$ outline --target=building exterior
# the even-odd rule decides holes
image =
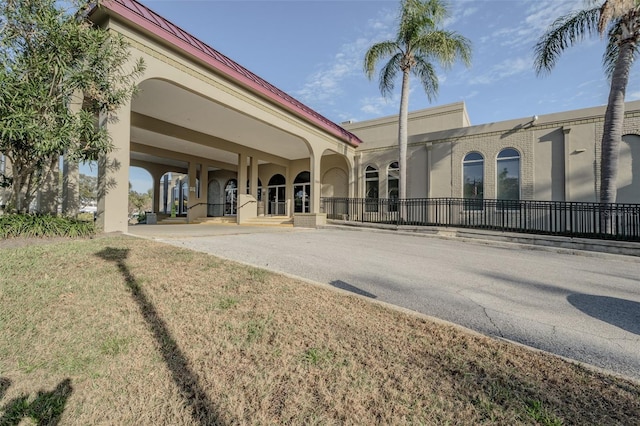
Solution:
[[[134,0],[111,0],[94,9],[90,16],[94,21],[125,38],[130,46],[132,62],[142,57],[147,70],[137,83],[140,93],[118,112],[118,121],[107,125],[116,149],[99,163],[98,224],[106,231],[127,231],[128,166],[138,166],[150,172],[154,183],[154,212],[170,213],[176,202],[175,213],[186,217],[189,222],[205,216],[235,216],[239,224],[263,215],[294,217],[294,223],[313,227],[325,221],[320,197],[397,198],[397,116],[393,116],[338,126]],[[601,107],[472,126],[463,102],[416,111],[409,114],[408,181],[407,193],[410,198],[462,197],[487,199],[597,201],[598,195],[600,144],[605,109]],[[621,152],[618,201],[640,204],[640,102],[627,103],[624,141]],[[77,192],[65,190],[62,202],[63,212],[73,213]],[[64,163],[64,183],[77,181],[77,167]],[[0,167],[9,167],[1,156]]]
[[[605,107],[598,107],[480,125],[471,126],[464,103],[460,102],[414,112],[409,115],[409,132],[407,174],[408,198],[435,198],[439,197],[568,201],[596,202],[599,198],[600,146],[602,137]],[[364,122],[343,124],[346,128],[360,137],[364,142],[356,151],[357,197],[367,198],[376,194],[381,198],[392,198],[397,186],[394,170],[398,162],[397,133],[397,116],[392,116]],[[617,203],[640,203],[640,101],[626,103],[625,130],[620,155]]]

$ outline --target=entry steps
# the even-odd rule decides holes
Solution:
[[[243,225],[256,226],[293,226],[293,218],[285,216],[261,216],[247,220]],[[189,223],[194,224],[226,224],[233,225],[237,223],[237,219],[236,216],[224,216],[222,217],[199,217]],[[158,221],[158,224],[188,224],[186,217],[167,217]]]

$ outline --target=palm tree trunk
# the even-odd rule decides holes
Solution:
[[[611,85],[605,116],[601,152],[600,203],[615,203],[617,192],[617,184],[616,184],[618,169],[619,148],[622,136],[625,106],[624,102],[626,89],[629,77],[629,71],[633,58],[633,44],[626,42],[620,46],[619,53],[612,76]]]
[[[409,90],[409,69],[404,69],[403,74],[399,118],[399,133],[398,137],[399,155],[399,183],[400,217],[402,223],[406,217],[406,206],[405,201],[407,197],[407,151],[408,129],[408,112]]]
[[[605,117],[601,149],[600,180],[600,202],[604,204],[615,203],[617,194],[617,180],[619,157],[619,149],[623,130],[625,106],[624,99],[629,77],[629,71],[633,58],[634,46],[630,41],[621,43],[611,80],[611,85]],[[606,205],[601,213],[601,232],[609,234],[614,232],[611,211]]]

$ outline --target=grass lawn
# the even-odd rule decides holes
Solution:
[[[601,374],[553,357],[393,310],[366,300],[206,255],[135,238],[111,236],[88,240],[58,241],[50,244],[0,248],[0,425],[32,424],[107,425],[278,424],[566,424],[631,425],[640,422],[640,385]]]

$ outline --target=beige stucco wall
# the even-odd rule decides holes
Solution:
[[[408,116],[408,135],[414,135],[469,126],[468,116],[463,102],[459,102],[411,112]],[[388,148],[390,141],[397,141],[398,133],[397,115],[359,122],[343,123],[343,127],[360,137],[365,142],[358,151],[380,148]]]
[[[425,197],[462,197],[462,160],[468,152],[480,152],[484,158],[484,196],[488,199],[497,197],[496,178],[497,170],[496,159],[501,149],[514,148],[520,153],[520,173],[521,199],[583,201],[598,201],[600,149],[605,108],[596,107],[541,116],[534,120],[530,117],[483,125],[460,127],[420,134],[410,131],[408,145],[408,196],[412,198]],[[353,132],[365,140],[359,149],[358,183],[361,195],[364,184],[364,171],[369,164],[380,171],[380,197],[385,198],[387,193],[386,169],[391,162],[396,161],[398,153],[396,134],[397,123],[385,119],[348,125]],[[633,179],[640,171],[640,155],[640,148],[626,144],[621,151],[619,182],[627,182],[621,201],[640,203],[640,179]],[[640,136],[640,101],[627,103],[624,134]],[[374,129],[380,135],[386,135],[386,141],[379,135],[372,145],[366,137]],[[423,123],[429,123],[430,110],[423,110],[424,118]]]

